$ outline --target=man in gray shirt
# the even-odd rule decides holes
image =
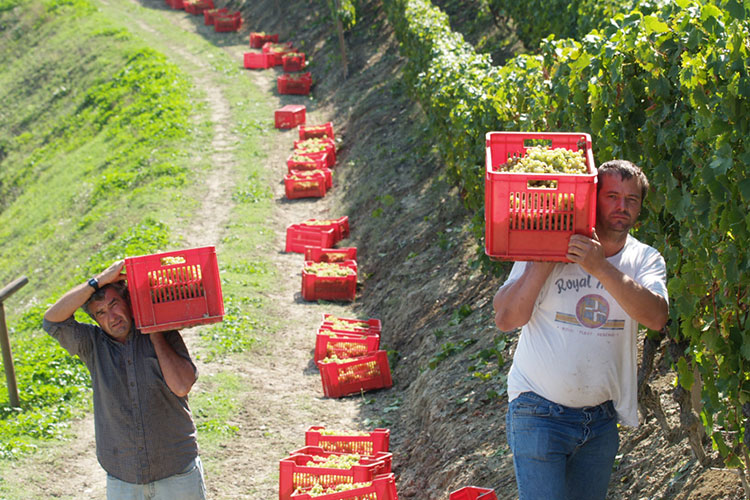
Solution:
[[[79,284],[62,296],[44,315],[43,328],[70,353],[79,356],[87,366],[92,377],[97,458],[107,473],[107,500],[170,500],[205,500],[205,490],[202,465],[198,453],[196,430],[186,397],[197,378],[197,370],[179,333],[174,331],[143,334],[135,328],[123,273],[124,261],[117,261],[88,282]],[[98,326],[79,322],[74,319],[74,313],[81,306],[96,322]]]

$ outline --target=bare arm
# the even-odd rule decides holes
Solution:
[[[660,295],[644,287],[620,271],[606,260],[602,246],[598,240],[579,235],[573,235],[570,240],[568,258],[572,261],[577,263],[586,271],[599,280],[604,287],[615,299],[628,315],[647,328],[658,331],[664,327],[669,317],[667,301]]]
[[[165,381],[172,392],[179,397],[183,397],[187,395],[191,389],[196,379],[195,371],[191,362],[177,353],[165,338],[162,332],[154,332],[149,335],[157,356]]]
[[[544,284],[555,266],[554,262],[531,262],[526,264],[525,270],[519,279],[501,287],[496,294],[493,300],[493,306],[495,313],[495,324],[502,331],[510,331],[526,324],[531,317],[536,300]]]
[[[94,292],[94,289],[86,283],[81,283],[67,292],[50,307],[45,313],[44,318],[52,322],[61,322],[66,320],[74,315],[77,309],[84,305]],[[124,261],[120,260],[115,262],[102,272],[96,276],[100,287],[113,282],[125,279],[125,275],[121,273],[124,266]]]

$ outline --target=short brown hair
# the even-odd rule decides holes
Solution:
[[[617,173],[623,181],[631,178],[635,178],[641,191],[641,204],[642,204],[649,189],[649,183],[647,178],[640,167],[629,161],[625,160],[611,160],[601,164],[598,168],[598,176],[600,179],[602,175],[609,175]],[[601,181],[597,186],[597,192],[601,187]]]
[[[112,288],[115,289],[119,296],[129,304],[130,304],[129,295],[127,285],[124,281],[115,281],[115,282],[107,284],[95,291],[87,301],[83,304],[82,308],[86,314],[87,314],[93,319],[95,319],[90,310],[90,304],[93,302],[98,301],[103,299],[108,288]]]

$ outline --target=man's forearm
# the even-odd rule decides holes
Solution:
[[[658,331],[663,328],[667,321],[669,316],[667,301],[661,296],[647,289],[620,271],[609,263],[598,272],[596,277],[628,315],[647,328]]]
[[[149,334],[157,356],[165,381],[172,392],[179,397],[183,397],[187,395],[191,389],[196,379],[194,367],[191,362],[178,354],[175,351],[165,338],[162,332],[156,332]]]
[[[530,320],[536,301],[541,290],[555,266],[554,262],[532,262],[527,264],[525,270],[518,280],[500,288],[493,299],[493,307],[495,311],[495,324],[501,331],[510,331],[524,325]]]

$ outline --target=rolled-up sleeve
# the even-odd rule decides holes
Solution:
[[[51,336],[58,341],[61,346],[72,355],[76,355],[85,361],[91,354],[93,347],[93,336],[97,334],[95,326],[78,322],[72,317],[67,320],[62,322],[54,322],[43,319],[43,329]]]

